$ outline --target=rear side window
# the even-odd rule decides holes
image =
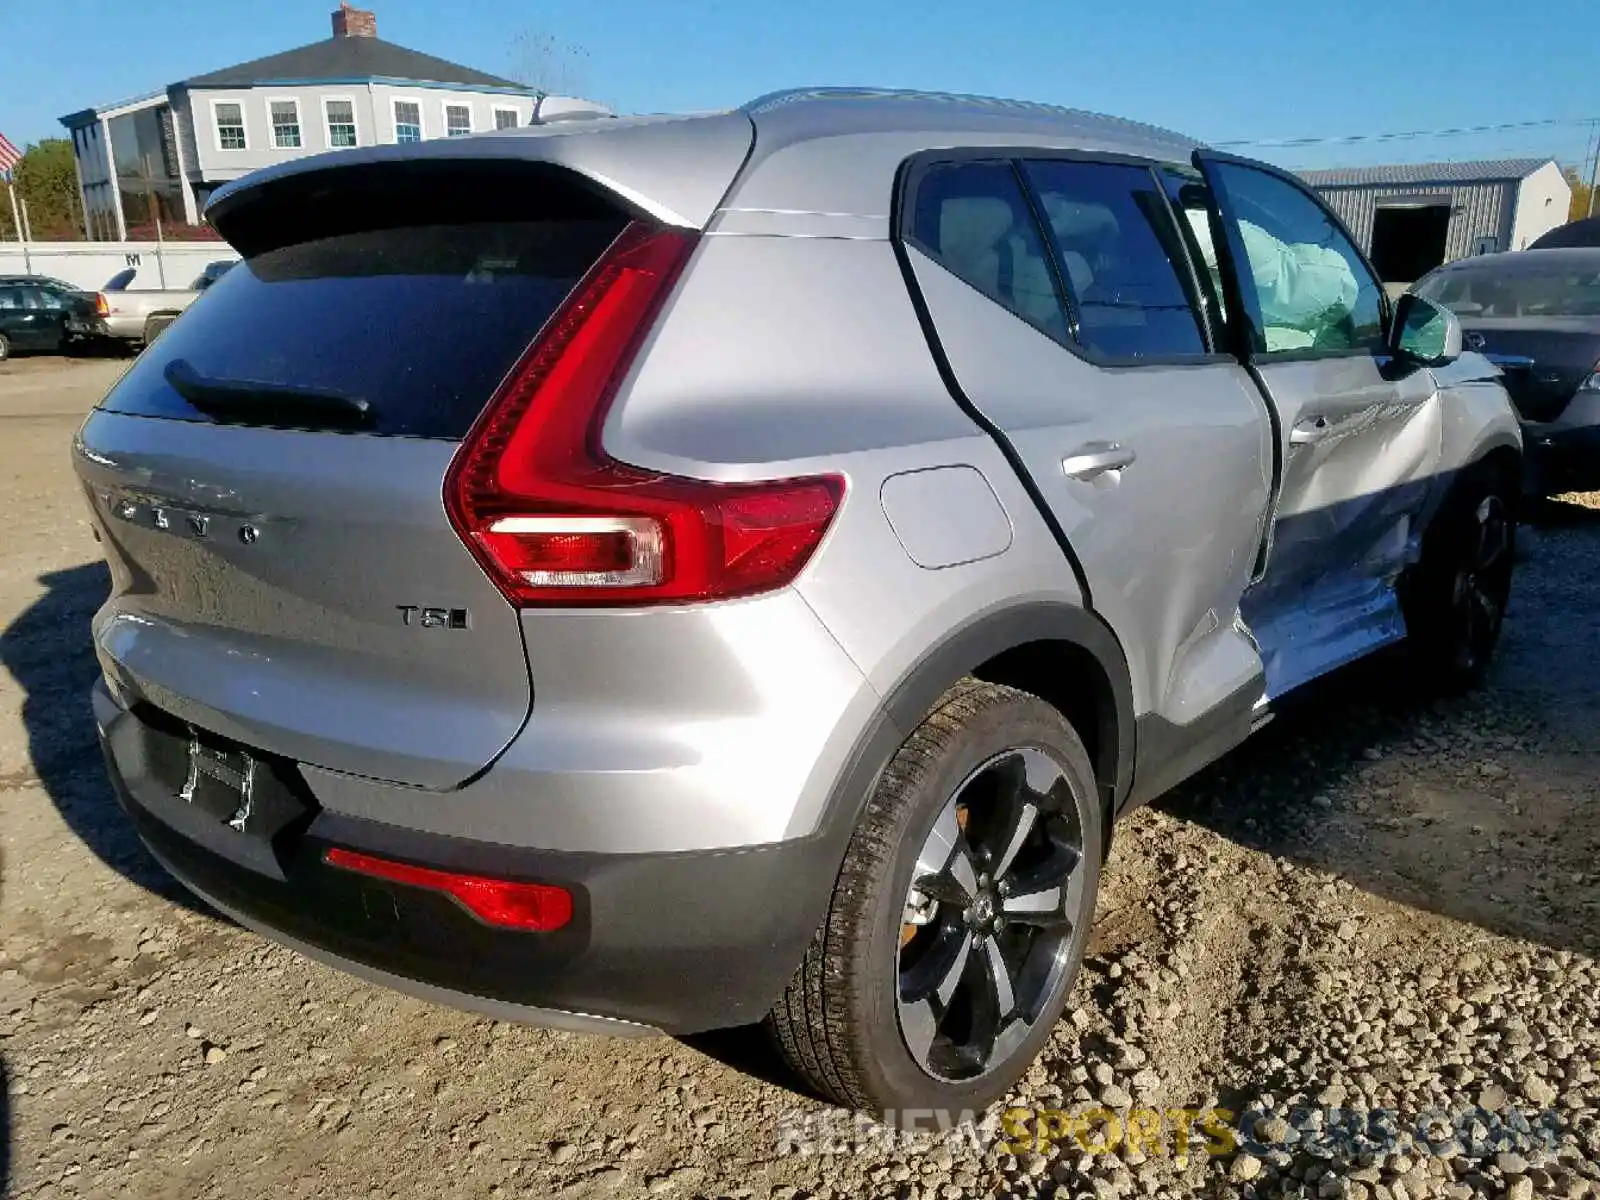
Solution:
[[[912,240],[952,272],[984,294],[1050,335],[1064,339],[1068,328],[1042,238],[1013,165],[1008,161],[972,161],[929,166],[917,182],[910,224]]]
[[[343,180],[312,193],[270,196],[220,226],[245,252],[138,361],[103,404],[110,411],[201,421],[210,420],[168,385],[166,364],[181,358],[198,375],[226,383],[260,383],[364,399],[371,407],[374,433],[437,438],[462,438],[502,380],[559,305],[624,227],[626,218],[602,200],[575,194],[550,180],[474,179],[457,168],[449,179],[432,178]]]
[[[968,161],[930,165],[915,181],[908,222],[911,239],[959,277],[1049,335],[1096,358],[1126,362],[1207,354],[1206,338],[1191,297],[1185,244],[1157,179],[1147,168],[1129,165],[1046,159],[1025,161]]]
[[[1207,349],[1200,322],[1183,281],[1188,269],[1182,239],[1156,177],[1143,166],[1041,159],[1023,164],[1048,225],[1061,271],[1073,302],[1078,341],[1089,350],[1111,358],[1132,359],[1205,354]]]

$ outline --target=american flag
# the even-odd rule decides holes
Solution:
[[[8,177],[23,157],[22,152],[4,135],[0,133],[0,174]]]

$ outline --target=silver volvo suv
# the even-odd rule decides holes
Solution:
[[[1420,670],[1445,687],[1474,681],[1494,647],[1510,587],[1519,430],[1494,366],[1463,350],[1454,316],[1413,295],[1393,306],[1344,227],[1294,177],[1140,124],[1041,105],[934,94],[829,89],[783,93],[716,115],[598,119],[310,157],[253,174],[217,192],[206,213],[243,259],[149,348],[82,426],[74,454],[114,583],[92,629],[103,674],[92,703],[118,797],[154,854],[191,889],[242,924],[368,979],[500,1017],[623,1035],[763,1023],[803,1081],[839,1103],[878,1113],[978,1110],[1004,1094],[1047,1040],[1081,963],[1112,823],[1244,740],[1293,688],[1403,638]]]

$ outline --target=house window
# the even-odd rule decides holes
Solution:
[[[358,144],[353,101],[349,99],[330,99],[325,100],[325,109],[329,146],[334,148],[353,147]]]
[[[214,107],[214,114],[219,148],[223,150],[245,150],[247,145],[242,106],[235,102],[217,102]]]
[[[298,149],[302,147],[298,103],[293,100],[278,100],[270,102],[269,106],[274,146],[280,149]]]
[[[394,105],[396,143],[413,143],[422,141],[422,132],[420,106],[419,102],[395,100]]]
[[[452,137],[464,136],[472,132],[471,113],[470,105],[445,105],[446,135]]]
[[[519,115],[517,110],[505,108],[495,108],[494,113],[495,130],[500,130],[517,127],[519,123]]]

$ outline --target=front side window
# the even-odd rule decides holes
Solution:
[[[352,147],[358,145],[353,101],[346,99],[329,99],[325,103],[329,146],[337,148]]]
[[[422,133],[420,103],[413,101],[398,101],[394,103],[396,139],[397,143],[413,143],[422,141]]]
[[[909,224],[911,238],[947,269],[979,291],[1053,337],[1066,338],[1068,327],[1044,244],[1012,163],[986,160],[930,165],[916,184]]]
[[[1233,253],[1256,352],[1356,351],[1381,352],[1384,348],[1384,300],[1381,286],[1327,211],[1300,187],[1271,172],[1232,162],[1211,162],[1206,169],[1216,189]]]
[[[219,102],[214,107],[214,111],[219,147],[224,150],[246,150],[247,144],[242,105],[235,102]]]
[[[470,107],[465,105],[445,105],[445,111],[447,136],[452,137],[463,136],[472,132]]]
[[[1023,165],[1051,234],[1060,275],[1068,291],[1076,322],[1076,340],[1088,351],[1111,358],[1136,359],[1205,354],[1205,336],[1184,282],[1188,270],[1182,237],[1154,174],[1144,166],[1059,160],[1036,160]]]
[[[518,127],[518,114],[516,110],[500,108],[495,110],[494,114],[495,122],[495,129],[500,130]]]
[[[271,101],[269,108],[275,147],[281,149],[301,149],[302,143],[297,101]]]

